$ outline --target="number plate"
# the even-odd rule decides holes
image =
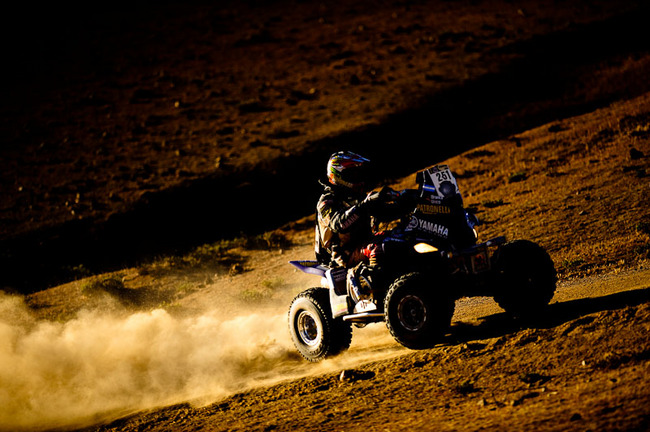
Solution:
[[[456,194],[460,193],[456,180],[451,171],[447,165],[437,165],[423,172],[424,178],[424,182],[423,189],[432,194],[434,199],[442,199],[445,197],[441,192],[441,186],[444,182],[452,189],[451,192]]]

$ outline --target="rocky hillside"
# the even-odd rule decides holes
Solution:
[[[311,212],[324,159],[336,149],[349,148],[363,152],[385,166],[385,175],[395,178],[491,140],[506,137],[547,122],[648,91],[648,49],[644,29],[647,7],[644,2],[551,2],[367,2],[360,0],[333,7],[317,2],[221,2],[195,5],[141,2],[127,9],[115,4],[101,11],[61,6],[12,9],[12,25],[6,26],[10,79],[5,81],[1,120],[0,245],[5,289],[29,292],[95,272],[118,269],[154,254],[183,250],[237,233],[270,229]],[[283,211],[260,211],[280,205]]]

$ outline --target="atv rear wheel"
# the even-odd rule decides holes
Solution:
[[[385,319],[388,329],[397,342],[408,348],[415,349],[429,348],[441,339],[450,326],[455,306],[455,302],[451,297],[435,292],[429,280],[419,273],[412,273],[401,277],[393,283],[389,289],[384,301],[384,309]]]
[[[307,289],[294,298],[289,310],[289,330],[295,346],[303,357],[313,363],[338,354],[348,349],[351,343],[352,333],[351,325],[341,319],[335,319],[331,317],[331,312],[328,288],[318,288]]]
[[[495,255],[494,268],[497,274],[494,298],[498,305],[511,315],[518,317],[537,315],[546,307],[553,297],[556,287],[557,277],[553,262],[547,252],[540,246],[533,242],[524,240],[517,240],[503,245]]]

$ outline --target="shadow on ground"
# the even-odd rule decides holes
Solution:
[[[506,336],[527,329],[544,329],[556,327],[566,323],[595,313],[635,306],[645,303],[650,302],[650,287],[622,292],[600,297],[579,299],[549,305],[541,317],[526,319],[528,320],[513,319],[505,313],[495,314],[482,318],[478,326],[460,322],[453,325],[451,333],[447,338],[449,343],[456,344]]]

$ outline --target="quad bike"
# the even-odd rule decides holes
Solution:
[[[349,348],[352,338],[352,325],[362,327],[369,323],[385,321],[390,332],[397,342],[411,349],[428,348],[439,342],[449,329],[457,298],[472,296],[492,296],[501,308],[514,317],[528,316],[541,312],[553,297],[557,280],[555,266],[548,254],[541,246],[526,240],[506,241],[505,237],[497,237],[478,244],[475,227],[479,221],[464,208],[456,180],[448,166],[438,165],[417,174],[418,189],[410,189],[399,192],[383,189],[392,202],[404,209],[404,215],[394,228],[377,235],[374,243],[377,260],[371,283],[371,295],[364,297],[355,294],[354,284],[345,281],[351,276],[349,270],[314,261],[289,261],[293,265],[304,272],[321,277],[321,286],[308,289],[295,296],[289,310],[289,328],[294,345],[305,359],[314,362],[339,354]]]

